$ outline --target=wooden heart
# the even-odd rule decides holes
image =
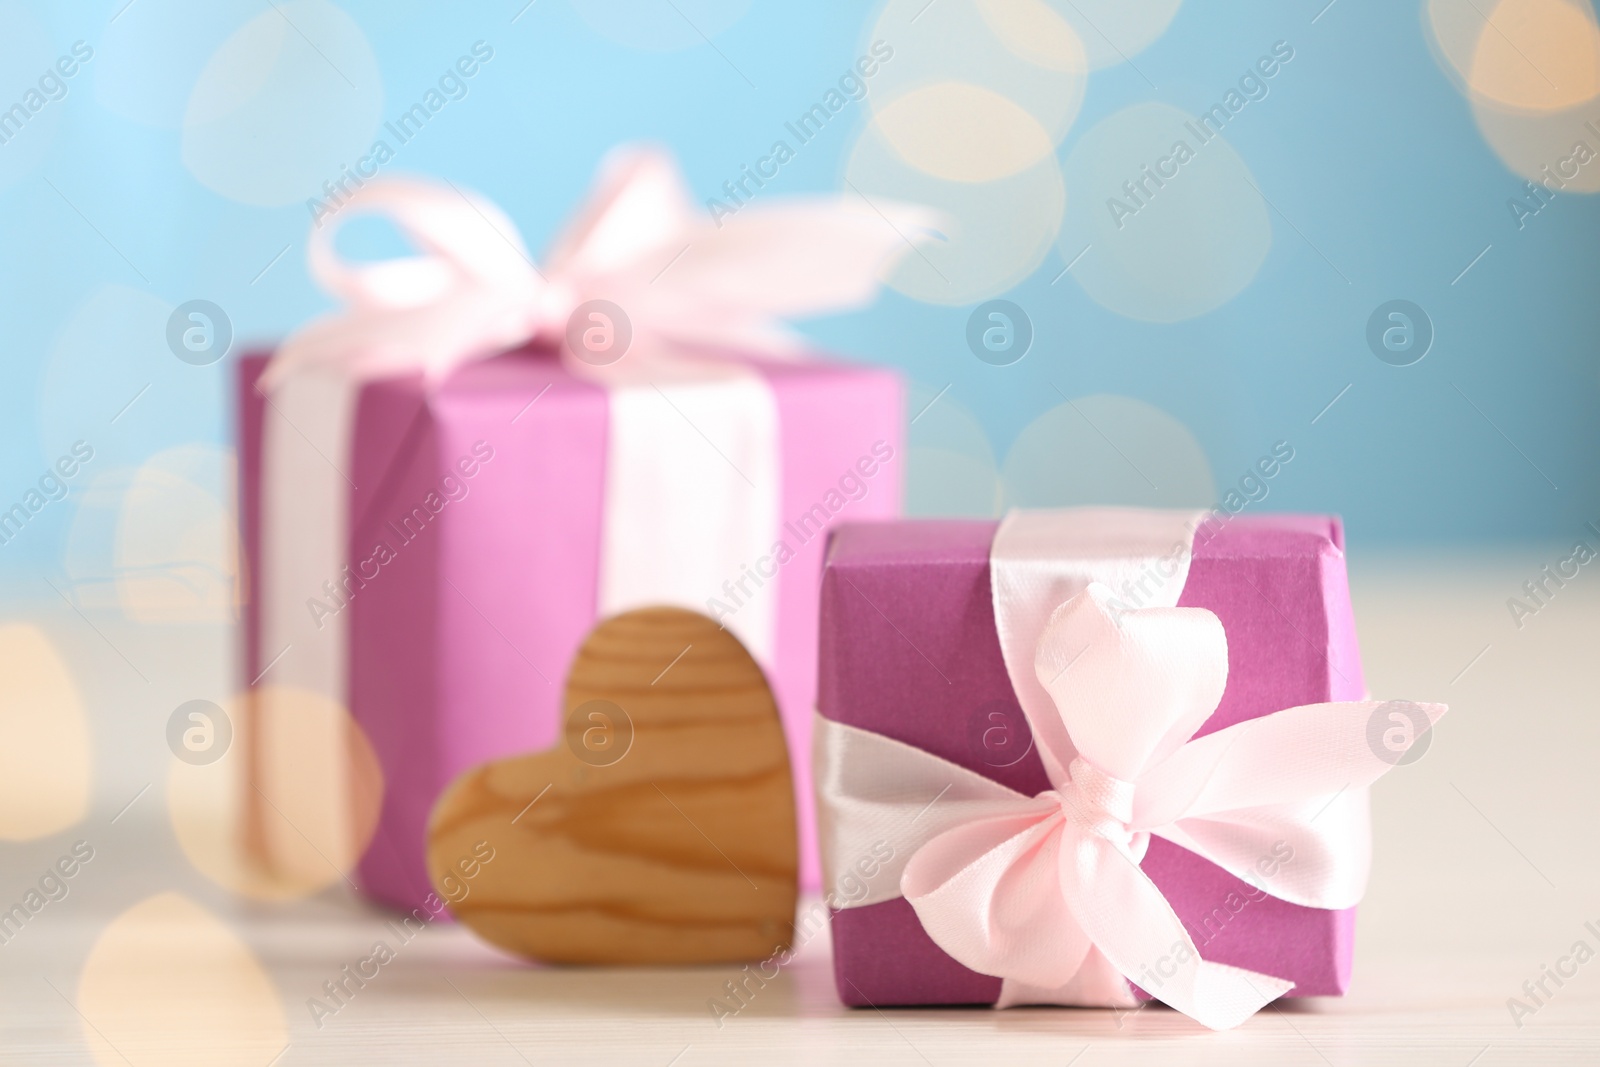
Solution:
[[[492,762],[463,774],[441,795],[431,815],[427,860],[433,885],[458,918],[486,940],[530,959],[567,963],[656,964],[725,962],[764,959],[791,943],[797,896],[797,848],[794,803],[786,745],[776,705],[760,668],[734,637],[704,615],[676,608],[647,608],[616,616],[596,626],[577,653],[567,680],[563,738],[550,750]]]

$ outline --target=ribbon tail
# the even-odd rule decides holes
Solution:
[[[1423,741],[1447,708],[1443,704],[1363,701],[1313,704],[1284,709],[1259,718],[1247,720],[1190,741],[1140,775],[1134,822],[1140,826],[1153,826],[1183,818],[1264,805],[1291,803],[1369,785],[1404,760],[1411,746]],[[1403,729],[1388,730],[1388,716],[1397,719]]]
[[[1368,701],[1303,705],[1237,724],[1191,741],[1140,777],[1132,826],[1169,839],[1278,897],[1305,906],[1336,909],[1354,905],[1364,892],[1370,860],[1371,839],[1366,804],[1366,787],[1401,761],[1411,746],[1422,741],[1445,711],[1445,705]],[[1389,748],[1389,734],[1403,734],[1404,747]]]
[[[1000,995],[994,1006],[999,1009],[1015,1007],[1047,1005],[1052,1006],[1123,1009],[1136,1009],[1144,1002],[1136,995],[1128,982],[1097,948],[1091,946],[1075,974],[1065,985],[1049,988],[1031,985],[1009,977],[1002,982]]]
[[[1238,810],[1207,817],[1183,819],[1150,832],[1199,855],[1255,888],[1283,901],[1307,907],[1336,910],[1355,906],[1363,896],[1371,866],[1370,796],[1367,787],[1348,789],[1331,797],[1318,797],[1301,803]]]
[[[843,197],[814,199],[789,198],[766,206],[754,206],[722,226],[703,225],[694,232],[694,247],[650,288],[676,303],[686,299],[727,316],[776,320],[836,313],[867,305],[881,288],[883,274],[916,248],[914,242],[930,231],[937,217],[923,209],[887,202],[875,206]]]
[[[1089,938],[1119,972],[1155,998],[1215,1031],[1237,1027],[1262,1007],[1293,989],[1292,981],[1205,960],[1161,892],[1128,855],[1097,834],[1069,830],[1064,833],[1059,855],[1061,885],[1068,907]]]
[[[1263,1007],[1292,990],[1294,982],[1223,964],[1201,960],[1192,983],[1183,992],[1164,993],[1156,997],[1213,1030],[1233,1029],[1247,1020]]]

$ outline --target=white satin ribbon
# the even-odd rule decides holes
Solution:
[[[598,600],[602,619],[636,607],[667,604],[703,612],[706,596],[740,574],[742,566],[762,556],[779,537],[782,480],[777,403],[767,379],[745,366],[723,361],[695,361],[685,356],[651,369],[649,381],[631,381],[615,375],[607,386],[610,410]],[[762,666],[771,669],[777,649],[777,583],[768,583],[746,600],[740,611],[724,622]]]
[[[293,770],[272,766],[269,754],[286,746],[342,754],[349,744],[346,724],[339,716],[303,714],[306,691],[342,708],[346,706],[348,611],[314,617],[307,605],[309,597],[336,608],[323,583],[339,585],[347,558],[350,484],[341,472],[347,470],[356,388],[351,378],[316,367],[284,381],[270,397],[262,422],[260,497],[260,568],[253,593],[259,605],[257,651],[261,674],[253,683],[257,729],[279,728],[282,737],[257,736],[264,750],[256,766],[263,780],[256,786],[269,796],[341,797],[345,789],[345,759],[297,760]],[[317,823],[332,840],[335,855],[354,856],[356,831],[342,807]],[[275,869],[304,849],[298,840],[279,850],[267,829],[262,842]],[[268,816],[262,825],[276,828],[281,821]],[[246,800],[257,804],[257,793],[250,791]]]
[[[996,616],[1009,671],[1026,670],[1048,704],[1017,690],[1053,788],[1030,798],[912,746],[820,718],[813,729],[825,879],[845,908],[905,895],[934,943],[967,968],[1004,979],[999,1007],[1023,1002],[1122,1007],[1134,1003],[1129,981],[1212,1029],[1230,1029],[1293,986],[1286,980],[1205,961],[1168,902],[1139,867],[1152,833],[1187,848],[1242,879],[1281,840],[1296,856],[1264,890],[1281,899],[1315,908],[1346,908],[1360,900],[1371,852],[1364,789],[1392,766],[1367,745],[1366,725],[1379,702],[1328,703],[1287,709],[1191,739],[1222,697],[1227,675],[1227,642],[1217,618],[1206,609],[1117,605],[1120,592],[1093,579],[1100,572],[1121,583],[1165,559],[1186,565],[1189,540],[1165,541],[1177,518],[1169,513],[1087,508],[1078,512],[1012,513],[997,533],[991,557]],[[854,899],[832,878],[876,839],[893,845],[899,892],[883,886]],[[1172,579],[1159,598],[1175,603],[1183,586]],[[1069,594],[1041,619],[1040,604],[1063,591]],[[1431,724],[1445,712],[1443,705],[1422,705]]]

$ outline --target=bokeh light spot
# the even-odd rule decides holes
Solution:
[[[886,280],[891,287],[918,300],[943,305],[968,305],[1003,293],[1032,273],[1046,257],[1061,221],[1066,196],[1058,164],[1052,154],[1017,174],[982,184],[939,179],[906,163],[874,123],[862,132],[848,160],[845,173],[846,189],[873,200],[884,199],[926,205],[942,215],[943,227],[937,239],[918,241],[915,252],[904,255]]]
[[[253,206],[280,206],[322,195],[322,183],[338,178],[342,167],[354,162],[369,149],[382,116],[383,84],[375,56],[357,24],[340,9],[322,0],[291,0],[262,12],[229,37],[212,55],[193,86],[183,123],[181,159],[197,180],[222,196]]]
[[[1559,193],[1600,193],[1600,136],[1593,127],[1600,126],[1600,113],[1590,104],[1544,114],[1511,113],[1475,100],[1472,108],[1475,121],[1485,141],[1510,171],[1539,186],[1534,190],[1524,190],[1518,195],[1524,204],[1536,209]]]
[[[50,639],[38,627],[23,622],[0,626],[0,734],[6,741],[0,748],[0,839],[15,841],[30,840],[58,833],[84,818],[90,802],[92,758],[90,733],[81,696],[70,670]]]
[[[1596,27],[1592,11],[1564,0],[1501,0],[1490,16],[1473,56],[1468,82],[1477,93],[1510,106],[1537,111],[1556,111],[1592,99],[1600,92],[1600,28]]]
[[[1567,109],[1600,96],[1600,31],[1593,8],[1583,0],[1501,0],[1493,4],[1476,0],[1428,0],[1427,21],[1434,53],[1453,82],[1479,105],[1515,112],[1550,113]]]
[[[119,284],[99,285],[74,307],[54,336],[47,361],[39,372],[37,423],[42,462],[53,463],[81,440],[95,453],[76,478],[82,481],[116,466],[138,466],[159,450],[198,441],[216,441],[226,438],[224,399],[232,366],[227,360],[209,367],[194,367],[174,357],[166,342],[167,324],[174,307],[147,291]]]
[[[1100,394],[1077,398],[1048,409],[1023,429],[1010,449],[1003,468],[1007,507],[1053,507],[1091,505],[1119,505],[1149,507],[1205,507],[1215,503],[1215,485],[1209,461],[1195,437],[1179,420],[1158,408],[1128,396]]]
[[[1202,315],[1233,298],[1253,280],[1271,245],[1272,230],[1267,207],[1245,162],[1213,126],[1164,103],[1148,102],[1118,111],[1084,133],[1075,143],[1062,168],[1071,198],[1061,236],[1061,253],[1069,262],[1085,252],[1071,273],[1087,293],[1106,308],[1135,319],[1170,323]]]
[[[919,170],[948,181],[988,182],[1020,173],[1051,154],[1054,146],[1048,134],[1029,113],[1004,96],[982,87],[958,82],[942,82],[910,92],[878,109],[876,125],[903,160]]]
[[[229,623],[237,618],[238,541],[233,504],[234,462],[232,452],[212,445],[194,444],[163,450],[136,469],[118,468],[94,475],[77,497],[77,510],[69,527],[63,563],[76,602],[83,607],[120,611],[128,619],[145,624]]]
[[[1050,0],[1052,6],[1074,27],[1082,41],[1089,66],[1098,69],[1126,62],[1149,46],[1165,32],[1181,5],[1181,0]]]
[[[946,390],[943,394],[914,382],[910,391],[910,411],[914,418],[908,430],[908,462],[906,514],[919,517],[992,517],[998,514],[1001,498],[998,466],[989,439],[974,416]]]
[[[1067,72],[1081,70],[1087,62],[1083,43],[1080,36],[1065,19],[1042,0],[977,0],[976,7],[981,16],[1006,47],[1023,59],[1046,68]]]
[[[102,931],[85,962],[78,983],[76,1007],[83,1017],[83,1037],[99,1065],[122,1067],[129,1063],[158,1063],[172,1067],[223,1067],[236,1064],[260,1067],[281,1053],[288,1040],[286,1018],[276,988],[251,949],[222,920],[180,893],[166,892],[147,898],[122,913]]]
[[[1034,0],[1002,8],[975,0],[943,0],[931,5],[924,0],[889,0],[861,48],[863,53],[880,40],[892,53],[868,80],[870,106],[879,113],[905,95],[938,84],[954,82],[980,87],[1009,101],[1034,119],[1052,142],[1059,142],[1077,116],[1086,86],[1088,66],[1076,33],[1058,14]],[[994,145],[979,131],[970,151],[994,151]]]
[[[379,761],[365,733],[341,705],[308,691],[284,686],[264,686],[223,705],[233,725],[234,740],[222,758],[199,766],[172,758],[167,782],[168,808],[177,840],[192,865],[210,880],[240,894],[259,899],[287,899],[314,894],[346,878],[360,860],[376,829],[384,787]]]

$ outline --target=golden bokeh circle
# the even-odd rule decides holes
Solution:
[[[1600,96],[1600,29],[1592,6],[1582,0],[1427,0],[1426,19],[1431,46],[1442,69],[1475,104],[1512,113],[1548,114],[1567,110]]]
[[[384,782],[378,758],[365,732],[339,703],[312,692],[288,686],[262,686],[222,705],[233,723],[234,743],[218,760],[197,766],[172,758],[167,783],[167,807],[176,839],[191,864],[208,879],[234,892],[256,899],[283,900],[309,896],[350,877],[372,839],[381,810]]]
[[[868,34],[863,51],[878,45],[878,56],[890,51],[867,81],[869,109],[880,115],[905,96],[937,85],[955,84],[985,90],[1031,117],[1051,144],[1058,143],[1071,126],[1083,101],[1089,66],[1078,34],[1064,18],[1041,0],[943,0],[931,5],[924,0],[889,0]],[[996,142],[1005,132],[979,129],[969,132],[964,143],[947,147],[945,155],[961,150],[976,158],[989,151],[1008,152]],[[966,109],[985,106],[968,90]]]
[[[907,163],[873,122],[862,132],[845,164],[845,194],[863,196],[870,202],[886,200],[925,205],[940,215],[939,231],[931,240],[908,234],[916,248],[902,257],[886,279],[887,284],[903,294],[928,303],[957,306],[974,303],[1005,292],[1031,274],[1046,258],[1062,219],[1066,196],[1059,167],[1051,154],[1020,172],[988,183],[950,181],[933,176]]]
[[[168,1067],[225,1067],[236,1064],[255,1067],[275,1061],[289,1041],[284,1009],[275,985],[250,947],[219,918],[181,893],[163,892],[141,901],[121,913],[100,932],[80,972],[74,1005],[83,1022],[83,1038],[98,1064],[121,1067],[129,1063],[159,1063]]]
[[[0,840],[30,841],[60,832],[83,820],[91,800],[93,759],[91,734],[81,693],[68,664],[43,630],[29,622],[0,624],[0,734],[6,741],[0,748]]]

